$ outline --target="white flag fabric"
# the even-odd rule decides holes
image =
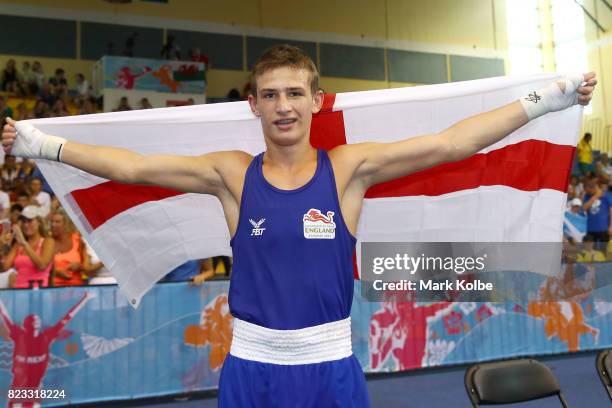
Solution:
[[[496,144],[461,162],[446,164],[374,187],[366,194],[357,234],[359,241],[557,242],[561,241],[567,182],[583,110],[577,106],[565,111],[548,114],[533,121]],[[96,177],[64,164],[37,160],[43,174],[80,231],[118,281],[120,289],[135,307],[149,289],[170,270],[188,260],[220,255],[231,255],[230,238],[220,203],[215,197],[201,194],[188,194],[150,186],[124,185]],[[311,141],[315,147],[329,148],[339,144],[369,141],[389,142],[441,131],[460,120],[507,104],[558,78],[550,73],[524,77],[504,77],[437,85],[326,95],[323,111],[313,118]],[[212,151],[242,150],[254,155],[265,150],[260,120],[251,113],[247,102],[227,103],[33,120],[32,124],[45,132],[83,143],[123,147],[144,154],[198,155]]]

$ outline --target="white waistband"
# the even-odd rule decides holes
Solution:
[[[233,336],[230,352],[233,356],[249,360],[267,363],[285,365],[293,365],[310,364],[341,359],[352,355],[351,332],[350,317],[342,320],[296,330],[279,330],[266,328],[261,326],[234,318]]]

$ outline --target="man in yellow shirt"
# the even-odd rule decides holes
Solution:
[[[578,159],[578,163],[580,171],[583,175],[587,175],[589,171],[594,172],[593,160],[592,155],[592,148],[590,144],[592,137],[591,133],[585,133],[584,137],[580,142],[577,147]]]

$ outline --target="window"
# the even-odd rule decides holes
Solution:
[[[511,1],[506,1],[506,9],[508,33],[508,45],[509,73],[513,74],[530,73],[537,73],[543,70],[538,8],[537,4],[537,0],[513,0]]]
[[[589,71],[588,67],[587,48],[583,10],[572,0],[551,0],[551,11],[556,71],[560,73],[579,72],[583,73]],[[590,114],[592,109],[590,105],[584,111],[585,114]]]

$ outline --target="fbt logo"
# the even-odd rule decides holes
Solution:
[[[253,227],[252,231],[251,236],[260,236],[262,235],[266,228],[261,226],[265,221],[267,219],[263,218],[258,221],[257,222],[251,219],[249,219],[249,221]]]

